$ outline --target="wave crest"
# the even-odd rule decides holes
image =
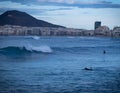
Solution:
[[[1,48],[0,47],[0,52],[7,52],[16,53],[20,53],[33,52],[37,52],[48,53],[52,53],[53,52],[51,48],[48,46],[34,46],[28,45],[30,46],[25,46],[21,47],[17,46],[8,46]]]
[[[27,50],[32,51],[40,52],[47,53],[51,53],[52,51],[52,49],[48,46],[30,46],[26,48]]]

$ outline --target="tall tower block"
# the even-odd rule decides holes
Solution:
[[[94,27],[95,30],[99,27],[101,26],[101,21],[96,21]]]

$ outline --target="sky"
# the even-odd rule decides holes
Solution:
[[[17,10],[21,11],[26,12],[31,15],[38,19],[42,20],[55,24],[65,26],[71,28],[86,29],[90,29],[88,30],[94,29],[94,22],[97,21],[101,21],[103,26],[105,25],[109,27],[111,29],[116,26],[120,26],[120,0],[0,0],[0,14],[1,14],[8,10]]]

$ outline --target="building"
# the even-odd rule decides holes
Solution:
[[[101,26],[99,27],[94,31],[94,35],[99,36],[111,36],[111,29],[110,31],[109,27],[105,26]]]
[[[95,30],[101,26],[101,22],[100,21],[96,21],[94,27]]]
[[[112,32],[112,36],[115,37],[120,37],[120,27],[114,27],[113,31]]]

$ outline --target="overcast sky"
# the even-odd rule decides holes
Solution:
[[[38,19],[44,20],[55,24],[61,25],[72,28],[92,29],[94,29],[94,22],[97,21],[101,21],[102,23],[102,25],[106,25],[110,27],[111,29],[115,26],[120,26],[120,0],[0,0],[0,14],[8,10],[17,10],[26,12],[35,17]]]

